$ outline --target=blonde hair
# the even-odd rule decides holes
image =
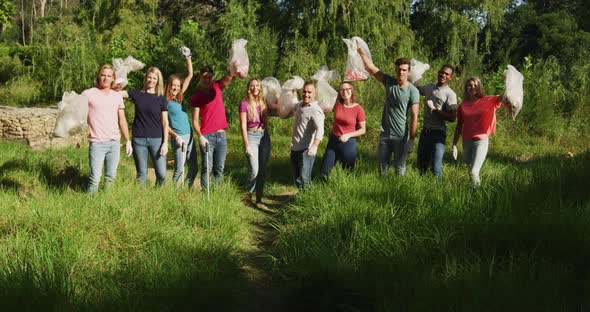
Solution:
[[[149,67],[144,77],[144,82],[143,91],[147,91],[146,85],[147,77],[149,73],[153,73],[157,75],[158,79],[158,80],[155,87],[155,91],[156,95],[160,96],[164,96],[164,92],[163,79],[161,71],[156,67]]]
[[[166,90],[165,94],[168,100],[171,101],[176,101],[182,104],[183,100],[184,100],[182,88],[183,81],[179,75],[177,74],[173,74],[169,76],[169,77],[166,84]],[[179,80],[181,86],[180,87],[179,93],[174,97],[171,90],[172,86],[172,82],[177,79],[178,80]]]
[[[99,69],[96,76],[96,87],[99,87],[100,83],[100,76],[103,70],[108,69],[112,71],[113,75],[113,79],[111,83],[110,88],[114,88],[116,84],[115,85],[116,75],[114,68],[109,64],[103,64]]]
[[[473,81],[476,85],[476,93],[475,97],[478,98],[485,96],[485,91],[482,84],[481,80],[477,77],[473,76],[466,81],[464,87],[464,99],[469,99],[470,95],[468,91],[469,82]]]
[[[258,78],[253,78],[248,81],[247,88],[247,98],[248,102],[247,111],[248,120],[254,122],[260,121],[260,117],[257,110],[257,107],[260,106],[261,115],[265,113],[266,107],[266,102],[264,96],[262,87],[261,82]],[[250,85],[253,81],[257,81],[260,86],[260,91],[257,97],[250,93]]]

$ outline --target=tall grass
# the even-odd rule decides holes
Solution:
[[[175,310],[192,308],[232,310],[246,302],[243,297],[247,291],[247,282],[241,273],[243,263],[242,248],[250,244],[249,221],[255,218],[253,211],[244,207],[237,190],[229,181],[211,194],[210,200],[200,192],[178,192],[171,186],[160,188],[141,188],[134,183],[130,159],[123,160],[115,187],[92,196],[82,192],[87,179],[86,150],[67,149],[62,151],[32,152],[21,146],[2,143],[0,161],[0,296],[4,308],[16,309],[85,310],[91,309],[112,310]]]
[[[331,310],[424,311],[534,310],[553,311],[588,307],[590,276],[586,265],[590,252],[590,242],[586,234],[590,229],[590,196],[583,183],[590,172],[590,156],[588,152],[571,159],[552,152],[526,161],[517,156],[498,153],[493,146],[483,170],[484,186],[475,192],[471,191],[465,166],[445,163],[445,179],[440,182],[431,176],[420,177],[411,166],[406,177],[375,175],[376,165],[372,160],[363,159],[356,173],[350,176],[338,168],[326,184],[318,184],[301,194],[293,204],[282,212],[277,222],[278,239],[273,249],[276,271],[290,281],[282,289],[290,304],[300,309]]]

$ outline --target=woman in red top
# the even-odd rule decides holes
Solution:
[[[323,158],[322,166],[320,172],[321,176],[327,177],[330,171],[335,165],[337,160],[341,162],[343,167],[349,171],[353,171],[357,155],[356,138],[366,133],[366,118],[364,110],[361,105],[357,103],[356,91],[350,83],[345,82],[341,84],[336,102],[334,106],[334,121],[333,128],[330,134],[328,144],[325,152]]]
[[[496,126],[496,120],[495,111],[503,104],[503,96],[486,96],[480,79],[476,77],[472,77],[466,81],[464,89],[464,99],[458,109],[457,121],[458,121],[453,141],[453,158],[457,158],[457,144],[459,136],[463,135],[463,144],[464,158],[468,165],[471,181],[474,188],[478,187],[480,184],[479,172],[485,160],[488,149],[488,137],[495,132]],[[508,112],[511,106],[509,102],[504,100],[504,107]]]

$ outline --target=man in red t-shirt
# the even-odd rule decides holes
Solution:
[[[201,185],[203,190],[207,190],[209,186],[208,178],[212,168],[215,181],[215,183],[221,183],[227,150],[227,140],[225,130],[228,128],[222,90],[231,83],[233,76],[228,73],[219,80],[213,81],[214,72],[211,67],[207,66],[200,69],[199,81],[199,85],[197,90],[191,99],[192,113],[192,124],[198,138],[201,149],[202,170],[201,171]]]

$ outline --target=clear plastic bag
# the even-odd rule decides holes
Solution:
[[[145,67],[145,64],[137,60],[130,55],[124,60],[118,58],[113,60],[113,68],[115,69],[116,77],[115,83],[120,85],[123,89],[128,83],[127,75],[132,71],[136,71],[140,70]]]
[[[339,76],[337,72],[329,69],[326,65],[323,65],[311,78],[317,80],[316,87],[316,99],[319,105],[323,110],[328,111],[332,110],[336,100],[338,93],[328,82],[338,80]]]
[[[370,74],[365,67],[363,62],[357,50],[358,47],[360,47],[368,58],[372,61],[371,53],[368,46],[362,38],[356,36],[350,39],[342,39],[346,44],[348,48],[348,56],[346,66],[344,81],[348,82],[355,81],[366,80],[370,78]]]
[[[87,126],[88,109],[88,97],[84,94],[78,94],[73,91],[71,92],[65,92],[58,106],[59,111],[54,130],[54,135],[58,137],[66,138],[70,137],[70,133],[76,130],[84,128]]]
[[[230,73],[234,76],[243,79],[247,77],[249,68],[249,60],[247,52],[245,47],[248,41],[244,39],[238,39],[233,41],[232,46],[230,50],[229,65]]]
[[[281,86],[279,80],[273,77],[266,77],[261,81],[263,92],[264,97],[267,103],[277,103],[281,93]]]
[[[524,78],[522,74],[512,65],[508,65],[506,70],[504,72],[505,91],[504,95],[506,99],[510,102],[511,106],[511,111],[512,119],[514,120],[522,108],[523,100],[523,86]]]
[[[430,66],[429,64],[423,63],[413,58],[411,60],[411,74],[409,78],[409,81],[413,83],[414,82],[420,81],[422,78],[424,73],[428,70],[429,70]]]
[[[279,107],[278,112],[279,117],[284,118],[288,117],[295,109],[299,101],[297,94],[297,89],[302,89],[305,82],[302,78],[298,76],[294,76],[294,78],[286,81],[283,85],[280,96],[278,102]]]

